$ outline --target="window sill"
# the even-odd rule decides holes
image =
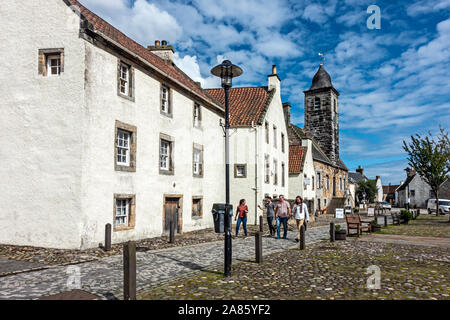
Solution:
[[[125,227],[114,227],[113,231],[116,232],[124,231],[133,230],[134,228],[134,226],[129,226]]]
[[[173,119],[173,115],[172,113],[168,113],[161,110],[160,109],[160,114],[166,118]]]
[[[170,176],[174,175],[174,170],[167,170],[159,169],[159,174],[162,175],[170,175]]]
[[[134,166],[128,166],[116,164],[115,167],[115,171],[128,172],[136,172],[136,167]]]
[[[244,179],[248,177],[246,176],[234,176],[234,178],[239,179]]]
[[[135,100],[134,96],[130,96],[123,94],[119,92],[118,95],[118,96],[123,98],[132,102],[135,102]]]
[[[192,220],[199,220],[203,219],[203,216],[194,216],[193,215]]]
[[[203,174],[193,174],[193,177],[196,178],[203,178]]]

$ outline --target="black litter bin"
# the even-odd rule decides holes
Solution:
[[[224,233],[225,231],[225,220],[226,204],[220,203],[215,203],[217,204],[213,204],[212,212],[213,216],[215,232],[218,233]],[[231,232],[232,220],[233,210],[233,206],[229,204],[228,208],[229,220],[229,226]]]

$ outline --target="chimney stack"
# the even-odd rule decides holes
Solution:
[[[268,89],[271,90],[275,89],[278,95],[281,97],[280,90],[281,92],[281,81],[278,75],[277,74],[277,69],[276,65],[273,65],[272,68],[272,75],[271,73],[268,77]]]
[[[283,108],[285,120],[287,126],[289,126],[290,122],[291,106],[290,102],[286,102],[284,103],[283,104]],[[275,70],[276,72],[276,69]]]
[[[356,172],[361,173],[359,174],[364,175],[364,170],[361,166],[360,164],[359,166],[356,170]]]
[[[154,46],[148,46],[148,50],[159,57],[168,62],[173,62],[174,52],[172,45],[168,45],[168,42],[165,40],[159,41],[161,40],[156,40]]]

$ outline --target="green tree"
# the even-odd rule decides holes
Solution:
[[[448,132],[441,127],[440,128],[440,134],[435,138],[429,131],[427,136],[422,137],[418,134],[415,136],[411,136],[411,142],[407,143],[403,140],[403,149],[407,152],[408,156],[407,159],[410,165],[430,187],[436,199],[436,215],[439,215],[439,191],[441,184],[447,180],[450,170],[450,146]]]
[[[358,182],[356,190],[356,193],[360,202],[364,199],[364,192],[365,194],[365,199],[369,201],[370,202],[374,202],[378,189],[376,185],[376,181],[374,180],[368,180],[366,181],[362,180]]]

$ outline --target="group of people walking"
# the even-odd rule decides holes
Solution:
[[[297,243],[300,238],[300,229],[304,224],[306,228],[306,222],[310,220],[307,206],[303,201],[303,199],[299,196],[296,197],[292,210],[288,201],[286,201],[283,195],[279,196],[280,201],[275,205],[271,197],[266,197],[266,201],[263,206],[258,205],[258,208],[262,210],[266,210],[267,222],[272,237],[275,233],[274,219],[276,222],[276,238],[279,239],[281,231],[281,226],[283,226],[283,239],[287,239],[288,221],[292,216],[295,218],[298,232],[296,239]],[[248,235],[246,226],[247,222],[248,207],[245,199],[241,199],[236,211],[235,222],[237,219],[236,230],[236,237],[238,236],[241,223],[243,226],[245,236]]]

